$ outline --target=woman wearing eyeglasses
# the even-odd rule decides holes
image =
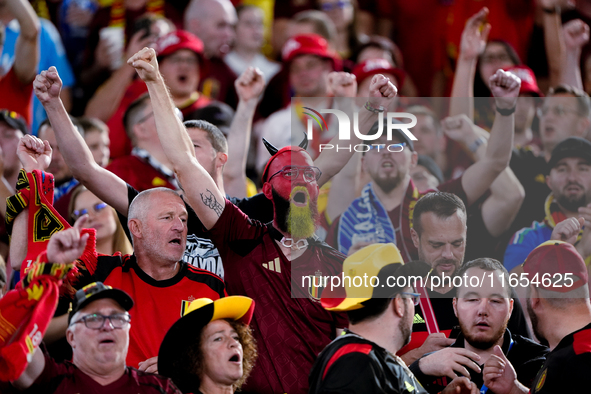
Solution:
[[[98,198],[84,187],[80,186],[73,192],[70,203],[69,210],[69,221],[72,225],[81,215],[88,214],[89,218],[86,227],[96,229],[96,251],[101,254],[111,255],[118,251],[125,255],[133,253],[132,246],[125,234],[123,229],[118,220],[116,211]]]

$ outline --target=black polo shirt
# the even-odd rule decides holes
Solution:
[[[556,348],[547,355],[546,360],[531,386],[530,391],[532,394],[567,393],[586,393],[591,392],[591,323],[583,328],[572,333],[564,337],[559,343]]]

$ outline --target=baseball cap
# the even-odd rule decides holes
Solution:
[[[321,297],[321,303],[324,308],[330,311],[350,311],[363,308],[363,303],[373,298],[389,298],[400,292],[404,287],[415,285],[408,277],[425,277],[432,268],[422,261],[416,261],[405,264],[397,247],[392,243],[377,243],[365,247],[346,258],[343,263],[343,271],[344,277],[351,277],[350,281],[345,279],[342,286],[333,288],[327,286],[323,291]],[[353,277],[365,278],[365,274],[368,278],[367,285],[356,286]],[[370,286],[369,280],[375,276],[380,281]],[[388,278],[405,277],[405,281]]]
[[[204,47],[202,41],[194,35],[186,31],[178,30],[164,36],[159,39],[156,46],[158,55],[160,57],[166,56],[182,49],[187,49],[197,53],[201,59]]]
[[[24,134],[29,134],[29,131],[26,122],[22,116],[16,112],[5,109],[0,109],[0,121],[3,121],[8,124],[11,128],[19,130]]]
[[[195,377],[191,370],[191,362],[192,344],[200,340],[201,330],[212,321],[223,319],[229,319],[249,325],[254,311],[255,303],[253,299],[243,296],[229,296],[213,301],[207,298],[202,298],[192,301],[183,312],[182,317],[173,324],[166,334],[161,344],[158,355],[158,370],[161,375],[171,378],[182,392],[191,392]]]
[[[560,241],[551,240],[541,244],[530,253],[523,264],[523,271],[528,274],[530,282],[537,273],[540,282],[539,286],[548,290],[562,293],[574,290],[588,283],[588,275],[586,266],[584,261],[573,245]],[[572,286],[566,286],[565,282],[570,283],[564,276],[566,274],[574,280]],[[550,278],[550,285],[545,285],[549,281],[543,280],[544,275]],[[562,281],[557,282],[558,276],[555,274],[560,274]]]
[[[532,70],[528,67],[524,65],[516,65],[505,68],[504,70],[512,73],[521,79],[520,94],[527,93],[540,97],[544,96],[538,86],[536,77]]]
[[[414,146],[413,142],[408,135],[403,132],[399,129],[395,128],[396,129],[392,129],[392,136],[396,137],[401,143],[405,143],[411,151],[414,151]],[[379,121],[375,121],[367,135],[372,135],[376,134],[379,128]],[[392,122],[401,124],[402,122],[397,119],[392,119]],[[385,124],[382,127],[387,127]],[[384,124],[386,122],[384,119]]]
[[[369,59],[355,66],[352,72],[356,77],[358,84],[369,77],[371,77],[376,74],[385,73],[391,74],[396,78],[397,84],[397,88],[401,88],[404,82],[405,76],[405,72],[401,69],[394,67],[385,59],[377,58],[375,59]]]
[[[119,289],[112,288],[111,286],[106,285],[101,282],[94,282],[82,288],[75,293],[68,319],[68,323],[70,322],[75,313],[76,313],[90,303],[100,299],[109,298],[115,300],[124,309],[128,311],[133,307],[134,303],[131,297],[125,292]]]
[[[591,142],[583,138],[577,137],[570,137],[563,140],[554,147],[548,164],[550,169],[554,168],[558,163],[558,162],[564,158],[575,157],[582,158],[591,163]]]
[[[235,112],[230,106],[222,102],[214,101],[205,106],[197,109],[185,117],[185,121],[190,120],[204,120],[218,127],[226,137],[228,136]]]
[[[282,52],[282,59],[284,63],[289,63],[296,57],[300,55],[314,55],[331,60],[335,69],[337,68],[336,55],[329,49],[327,40],[316,34],[306,34],[294,36],[288,40],[283,47]]]

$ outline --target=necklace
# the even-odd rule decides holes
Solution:
[[[293,238],[287,238],[283,237],[280,242],[284,247],[289,248],[292,250],[299,250],[307,247],[308,243],[307,239],[301,239],[297,241],[294,241]]]

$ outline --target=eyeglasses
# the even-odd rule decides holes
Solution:
[[[562,117],[568,113],[574,113],[578,115],[580,113],[576,110],[566,108],[562,105],[556,105],[558,106],[550,107],[542,107],[538,109],[538,114],[539,116],[543,116],[547,115],[551,110],[553,114],[558,117]]]
[[[322,173],[319,168],[311,166],[302,167],[294,166],[285,166],[279,171],[275,173],[268,178],[268,182],[270,182],[272,178],[281,173],[284,178],[291,181],[295,181],[299,177],[300,171],[303,173],[303,177],[306,182],[310,183],[319,179]]]
[[[411,296],[408,298],[412,298],[413,302],[415,306],[418,306],[420,302],[420,294],[418,293],[407,292],[403,292],[400,294]]]
[[[321,5],[321,9],[326,12],[331,11],[335,9],[344,9],[345,7],[350,5],[352,3],[349,1],[339,0],[339,1],[331,3],[325,3]]]
[[[75,210],[72,214],[72,218],[76,220],[80,217],[90,212],[89,211],[88,209],[83,209],[81,210]],[[94,205],[91,209],[95,214],[101,211],[108,206],[106,203],[102,202]]]
[[[397,144],[393,144],[386,146],[386,144],[372,144],[367,146],[369,146],[368,153],[393,153],[402,152],[404,148],[407,144],[405,143],[399,143]]]
[[[104,325],[105,321],[108,320],[113,328],[118,329],[124,328],[129,324],[131,319],[129,315],[120,313],[107,316],[100,314],[93,314],[87,315],[83,317],[77,321],[72,323],[73,324],[84,322],[85,326],[90,329],[101,329]]]

